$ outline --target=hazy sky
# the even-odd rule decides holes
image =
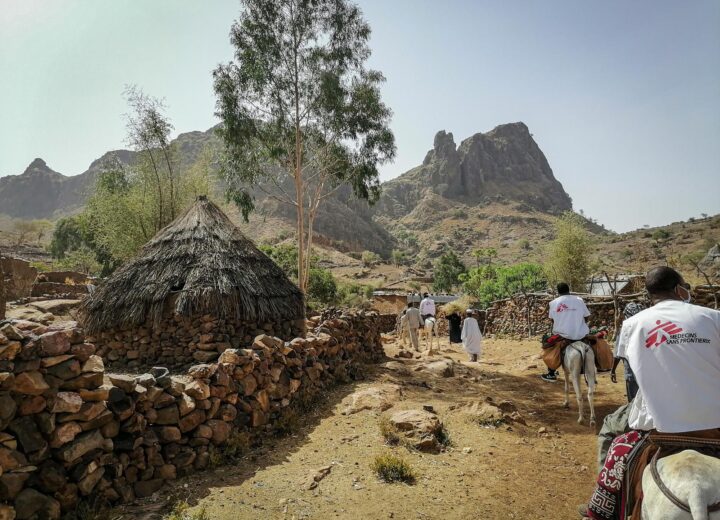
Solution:
[[[382,179],[392,178],[421,162],[438,129],[453,132],[456,142],[504,122],[526,122],[576,207],[617,232],[720,211],[720,1],[670,0],[536,1],[508,0],[361,0],[361,5],[373,29],[371,65],[387,75],[384,98],[394,111],[393,126],[399,150],[395,162],[382,168]],[[240,7],[236,0],[0,0],[0,175],[19,174],[34,157],[43,157],[51,168],[68,175],[80,173],[106,150],[124,147],[123,86],[134,82],[151,95],[165,97],[177,132],[206,129],[215,124],[211,69],[232,56],[227,32]]]

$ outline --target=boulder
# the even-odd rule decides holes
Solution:
[[[355,392],[346,399],[347,402],[343,414],[348,415],[357,413],[363,410],[371,410],[381,412],[391,408],[393,404],[402,398],[402,394],[400,386],[395,384],[382,384],[373,386]]]
[[[79,411],[83,404],[83,400],[80,394],[73,392],[68,392],[60,391],[51,400],[48,406],[49,411],[52,413],[74,413]]]
[[[404,436],[404,441],[410,444],[417,449],[424,451],[434,451],[440,448],[439,438],[443,430],[443,426],[436,414],[424,410],[402,410],[391,415],[390,419],[390,423],[398,432]]]
[[[12,389],[16,392],[29,395],[40,395],[50,388],[40,372],[36,371],[30,371],[17,374],[13,383]]]
[[[15,500],[14,505],[16,512],[16,518],[19,520],[38,518],[50,520],[60,519],[61,511],[60,503],[52,497],[43,494],[31,488],[26,488],[19,493]]]
[[[68,353],[71,347],[70,339],[68,335],[65,331],[51,331],[43,334],[39,337],[41,354],[44,356],[56,356]]]
[[[454,367],[455,363],[449,359],[443,359],[426,363],[421,365],[423,369],[437,376],[445,378],[454,376]]]

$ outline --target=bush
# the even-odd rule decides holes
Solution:
[[[337,284],[331,272],[321,268],[311,268],[309,274],[308,291],[308,296],[311,300],[315,300],[323,304],[330,305],[334,304],[337,299]]]
[[[397,482],[403,482],[411,484],[416,480],[417,476],[415,472],[405,460],[392,454],[384,454],[376,457],[371,465],[371,469],[375,472],[380,479],[388,483]]]
[[[386,444],[393,446],[395,446],[399,444],[401,440],[401,436],[397,429],[391,422],[387,416],[382,416],[379,421],[379,426],[380,432],[384,439]]]
[[[170,514],[163,519],[166,520],[211,520],[204,507],[202,507],[198,512],[189,512],[190,506],[186,501],[182,501],[175,504]]]
[[[667,230],[663,229],[658,229],[652,233],[651,238],[657,241],[669,239],[671,235],[670,234]]]
[[[436,264],[433,275],[433,287],[435,291],[442,292],[449,292],[460,283],[460,275],[466,272],[466,267],[455,253],[451,252],[442,255]]]
[[[364,251],[361,256],[361,260],[364,266],[369,267],[379,262],[381,258],[377,254],[371,251]]]

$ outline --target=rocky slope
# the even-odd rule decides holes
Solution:
[[[328,200],[318,216],[316,224],[320,242],[339,250],[352,251],[372,250],[386,256],[399,244],[392,234],[403,227],[412,230],[428,229],[444,218],[443,214],[464,207],[478,209],[489,205],[509,204],[523,212],[553,215],[572,207],[570,198],[556,179],[544,155],[523,122],[498,126],[490,132],[475,134],[456,146],[452,134],[442,131],[437,133],[432,150],[428,152],[422,164],[383,185],[383,195],[375,207],[354,199],[349,189],[340,190]],[[0,178],[0,206],[2,213],[15,218],[54,218],[80,210],[92,188],[95,177],[108,153],[92,163],[88,170],[79,175],[68,177],[52,170],[40,158],[33,161],[23,174]],[[269,235],[291,233],[293,229],[294,209],[277,203],[258,190],[256,194],[259,218],[255,216],[252,235],[265,238]],[[206,146],[219,145],[211,128],[205,132],[191,132],[179,135],[174,144],[181,170],[191,167]],[[135,152],[121,150],[113,152],[122,162],[133,163]],[[281,225],[265,230],[267,218]]]

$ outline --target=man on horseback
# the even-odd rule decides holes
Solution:
[[[563,282],[557,285],[558,297],[549,303],[549,317],[553,322],[553,334],[571,342],[581,340],[589,334],[589,327],[584,319],[591,315],[583,300],[578,296],[570,295],[570,289],[568,284]],[[548,372],[540,377],[547,382],[555,382],[557,378],[557,366],[548,366]],[[563,346],[558,344],[549,348],[558,350],[556,358],[560,360],[559,351]],[[543,356],[546,365],[550,356]]]
[[[610,448],[585,516],[598,519],[624,519],[626,512],[632,513],[632,518],[640,518],[640,505],[642,497],[641,477],[646,466],[656,464],[651,460],[660,450],[666,456],[689,446],[714,448],[716,453],[720,452],[720,335],[720,312],[690,304],[690,287],[675,270],[665,266],[651,269],[646,276],[646,288],[655,305],[624,321],[618,343],[622,345],[637,380],[639,391],[633,403],[642,398],[645,413],[628,419],[631,431],[616,438]],[[650,429],[649,435],[640,431]]]
[[[435,303],[434,301],[427,292],[423,294],[423,299],[420,304],[420,313],[422,320],[423,327],[425,320],[429,317],[435,317],[436,312]]]

